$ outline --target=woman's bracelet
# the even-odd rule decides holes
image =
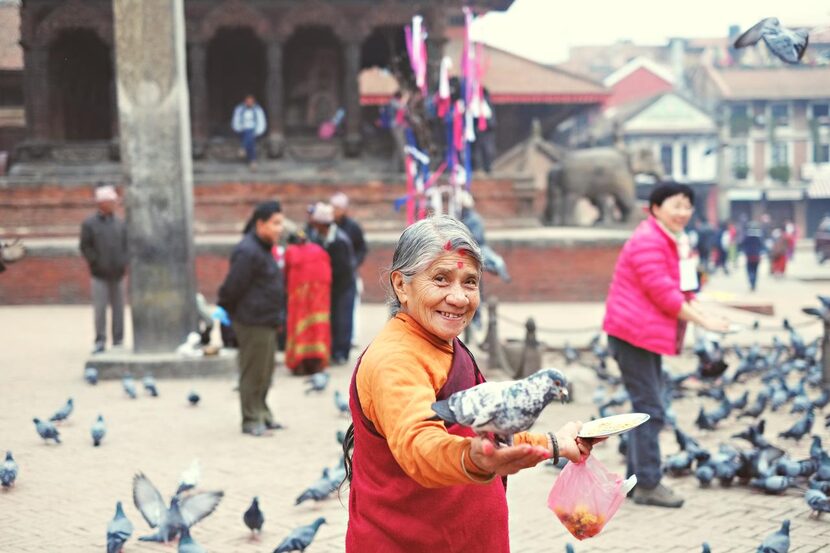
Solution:
[[[553,432],[548,432],[547,435],[549,440],[552,453],[552,463],[556,465],[559,461],[559,448],[557,440]]]
[[[489,476],[485,476],[475,477],[468,472],[465,462],[465,458],[467,450],[466,448],[462,450],[461,459],[461,467],[462,471],[467,478],[473,482],[482,484],[491,482],[495,478],[496,474],[494,473],[490,473]],[[474,464],[471,458],[471,462]]]

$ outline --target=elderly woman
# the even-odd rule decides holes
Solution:
[[[395,553],[485,551],[489,553],[509,552],[507,503],[504,477],[559,454],[576,462],[590,453],[591,444],[576,438],[581,422],[570,422],[554,434],[517,433],[512,447],[495,448],[493,442],[476,436],[469,428],[434,420],[431,403],[485,381],[468,349],[457,338],[470,322],[479,303],[481,256],[479,248],[463,223],[449,217],[439,216],[419,221],[406,229],[398,241],[390,272],[392,318],[359,359],[352,380],[350,398],[353,423],[343,447],[346,452],[355,447],[347,468],[350,482],[349,521],[346,539],[346,552],[382,551]]]
[[[712,331],[727,331],[729,321],[702,313],[693,302],[693,290],[698,288],[696,268],[698,260],[691,255],[691,247],[684,230],[693,213],[694,192],[688,185],[669,183],[658,185],[649,196],[649,218],[641,223],[623,247],[617,261],[606,302],[606,311],[603,328],[609,337],[609,346],[617,362],[634,411],[650,414],[650,420],[631,432],[627,455],[627,473],[637,475],[638,484],[632,495],[636,503],[667,507],[682,507],[683,499],[661,483],[661,461],[658,437],[665,420],[662,399],[662,355],[676,355],[681,349],[687,320]]]

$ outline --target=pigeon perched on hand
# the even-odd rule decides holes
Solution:
[[[180,534],[182,529],[191,527],[212,513],[218,505],[224,495],[222,491],[203,492],[185,496],[173,495],[168,508],[164,503],[158,490],[143,473],[139,473],[134,477],[133,486],[133,498],[135,505],[151,528],[157,528],[157,532],[152,535],[139,537],[139,541],[170,542]]]
[[[243,520],[245,524],[251,531],[253,535],[261,532],[264,521],[264,516],[259,507],[258,497],[254,497],[250,506],[245,512],[243,516]]]
[[[811,515],[817,518],[823,513],[830,513],[830,500],[826,494],[816,489],[809,489],[805,494],[805,500],[807,504],[812,510]]]
[[[98,372],[97,368],[93,367],[86,367],[84,370],[84,375],[83,377],[86,382],[91,385],[97,385],[98,381]]]
[[[188,395],[188,402],[189,402],[191,406],[195,406],[199,403],[200,399],[199,395],[195,390],[191,390]]]
[[[49,420],[53,422],[58,422],[66,420],[72,412],[74,408],[73,398],[69,397],[65,405],[55,412]]]
[[[320,517],[308,525],[299,527],[295,529],[274,549],[273,553],[286,553],[294,551],[304,551],[312,542],[320,526],[326,522],[326,518]]]
[[[126,394],[132,399],[136,399],[137,395],[135,381],[131,375],[128,375],[122,378],[122,386]]]
[[[116,509],[114,517],[109,523],[107,527],[107,553],[121,553],[123,546],[133,533],[133,526],[131,522],[125,515],[121,501],[116,502]]]
[[[438,419],[470,427],[479,434],[491,432],[495,434],[497,442],[512,445],[513,434],[526,430],[532,426],[544,408],[554,400],[566,401],[568,397],[567,380],[557,369],[543,369],[521,380],[498,382],[486,382],[455,393],[445,400],[434,402],[432,408]]]
[[[37,432],[44,441],[51,439],[60,444],[61,442],[58,431],[54,424],[48,421],[42,421],[38,418],[34,418],[33,421],[35,423]]]
[[[327,372],[318,372],[311,375],[305,382],[311,386],[305,390],[305,394],[308,394],[312,392],[322,392],[326,387],[330,379],[330,374]]]
[[[145,391],[153,397],[158,397],[159,394],[157,388],[156,382],[153,376],[147,374],[142,380],[143,388],[144,386]]]
[[[809,34],[807,30],[801,29],[794,30],[782,27],[778,18],[768,17],[757,23],[737,38],[734,43],[734,48],[738,49],[753,45],[763,40],[770,52],[776,57],[789,64],[798,64],[805,53],[809,40]]]
[[[182,528],[177,553],[206,553],[206,550],[192,538],[187,527]]]
[[[784,520],[780,529],[766,537],[756,551],[756,553],[786,553],[789,551],[790,541],[789,533],[790,525],[790,519]]]
[[[14,459],[11,451],[7,451],[4,462],[0,467],[0,484],[4,488],[8,488],[14,485],[16,479],[19,471],[18,465]]]
[[[106,433],[106,427],[102,415],[99,414],[96,421],[91,428],[91,436],[93,440],[93,444],[96,448],[99,446]]]

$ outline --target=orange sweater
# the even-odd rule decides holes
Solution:
[[[453,346],[426,332],[410,315],[400,313],[390,320],[364,353],[357,376],[357,392],[365,415],[385,438],[396,461],[409,476],[425,487],[435,487],[468,484],[472,481],[461,470],[461,454],[465,449],[469,460],[470,439],[449,434],[442,421],[428,420],[435,415],[431,408],[437,393],[446,382],[452,361]],[[547,435],[522,432],[514,436],[514,443],[548,447]],[[476,471],[468,461],[467,470]]]

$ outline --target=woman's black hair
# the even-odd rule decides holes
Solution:
[[[654,206],[661,206],[666,199],[676,195],[681,194],[689,199],[690,203],[694,206],[694,192],[691,187],[685,184],[672,182],[658,184],[652,191],[649,196],[649,213]]]
[[[271,200],[258,204],[243,229],[243,234],[246,234],[254,230],[257,221],[267,221],[276,213],[281,213],[281,205],[279,201],[275,200]]]

